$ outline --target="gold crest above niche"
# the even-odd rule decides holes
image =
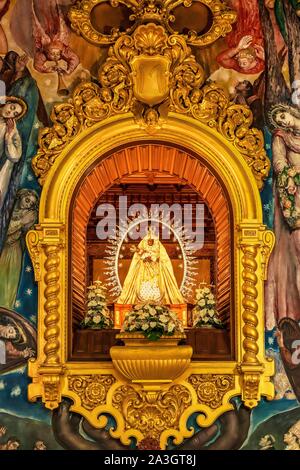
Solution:
[[[102,46],[115,43],[118,38],[125,34],[132,34],[135,29],[143,23],[154,22],[162,25],[169,34],[183,33],[177,29],[177,18],[180,14],[180,7],[188,8],[201,7],[202,11],[196,11],[202,20],[206,17],[206,24],[202,24],[202,31],[196,31],[193,27],[187,29],[183,35],[188,44],[201,47],[211,44],[221,37],[230,32],[232,28],[232,24],[236,21],[237,15],[235,11],[230,9],[224,0],[81,0],[71,7],[69,14],[72,27],[76,32],[90,42]],[[120,18],[116,15],[116,23],[107,28],[103,21],[99,25],[96,20],[97,16],[101,17],[105,17],[109,7],[114,8],[119,7],[128,10],[128,18],[122,22]]]

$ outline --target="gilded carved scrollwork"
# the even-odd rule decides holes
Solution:
[[[192,374],[188,380],[193,387],[196,391],[199,402],[204,404],[208,406],[213,409],[219,408],[222,404],[224,395],[235,387],[235,383],[234,376],[227,375],[207,374],[199,375],[201,374]]]
[[[97,45],[104,46],[115,43],[118,38],[125,34],[131,34],[140,25],[147,22],[153,22],[161,24],[169,34],[179,33],[173,26],[176,19],[176,9],[182,5],[187,8],[191,7],[195,3],[199,3],[208,9],[212,18],[212,23],[206,32],[199,34],[193,29],[182,35],[188,43],[194,46],[201,47],[208,46],[232,30],[232,24],[236,21],[237,15],[235,11],[230,9],[224,0],[115,0],[81,0],[71,7],[69,14],[71,25],[74,31],[90,42]],[[104,3],[109,4],[113,7],[117,7],[122,4],[131,11],[130,20],[131,24],[127,27],[126,31],[121,31],[121,28],[114,27],[107,35],[100,31],[94,26],[91,19],[91,15],[94,9],[99,5]]]
[[[53,126],[42,130],[39,137],[39,150],[32,163],[35,173],[42,185],[53,163],[68,144],[84,130],[114,115],[131,111],[138,125],[151,134],[159,131],[167,120],[169,111],[187,115],[215,129],[237,148],[251,169],[260,190],[270,170],[270,162],[264,149],[264,141],[262,132],[252,127],[253,117],[249,107],[231,103],[224,89],[214,83],[204,84],[205,76],[203,68],[198,64],[184,38],[179,35],[168,35],[163,27],[152,23],[138,27],[131,36],[123,34],[110,49],[107,59],[99,71],[99,84],[88,82],[81,84],[77,87],[68,103],[55,105],[51,115]]]
[[[35,279],[36,282],[39,282],[41,279],[41,260],[40,262],[41,252],[39,240],[39,232],[35,231],[29,231],[27,235],[27,243],[29,250],[33,267]]]
[[[128,384],[120,387],[114,392],[112,405],[120,411],[125,418],[125,429],[137,429],[145,436],[159,439],[162,432],[167,428],[178,429],[179,425],[179,420],[185,410],[191,405],[192,401],[190,391],[182,385],[173,385],[166,391],[160,391],[152,394],[142,390],[138,391]]]
[[[84,376],[73,376],[68,378],[69,389],[80,397],[81,401],[82,407],[88,410],[92,410],[98,406],[105,403],[108,390],[109,390],[116,380],[112,375],[86,375]]]

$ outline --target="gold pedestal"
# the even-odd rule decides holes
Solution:
[[[125,346],[114,346],[110,349],[110,353],[114,366],[122,376],[132,383],[140,384],[144,390],[159,391],[162,385],[170,383],[183,374],[188,367],[190,363],[193,351],[191,346],[178,346],[179,341],[186,337],[183,333],[175,336],[163,336],[157,341],[150,341],[139,333],[121,333],[115,337],[124,341]]]

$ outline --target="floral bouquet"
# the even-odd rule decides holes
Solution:
[[[147,303],[145,304],[137,305],[126,315],[123,327],[124,332],[141,332],[145,337],[151,341],[156,341],[162,336],[172,336],[176,333],[183,333],[184,331],[182,324],[178,319],[175,313],[171,311],[168,307],[152,303]]]
[[[87,313],[84,319],[81,323],[81,328],[102,329],[113,328],[113,322],[111,318],[110,313],[107,307],[106,296],[106,289],[101,281],[95,281],[92,285],[88,287],[87,306]]]
[[[297,189],[300,185],[300,173],[292,166],[286,166],[279,174],[277,177],[277,186],[279,197],[280,203],[284,217],[289,226],[293,229],[298,221],[300,213],[297,209],[296,204],[296,195]]]
[[[219,320],[216,309],[216,304],[214,295],[208,287],[201,287],[196,290],[196,301],[195,306],[192,312],[193,314],[193,327],[207,327],[224,328],[223,323]]]

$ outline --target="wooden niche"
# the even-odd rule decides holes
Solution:
[[[231,217],[230,206],[225,190],[212,171],[203,165],[196,173],[194,170],[195,158],[179,149],[164,145],[143,144],[124,149],[98,162],[78,187],[71,212],[72,248],[71,272],[72,300],[71,322],[73,342],[69,345],[72,359],[91,360],[110,360],[109,351],[110,347],[116,344],[115,336],[119,332],[118,328],[103,331],[81,330],[80,325],[85,313],[86,287],[96,280],[107,282],[106,263],[107,240],[99,240],[96,234],[96,226],[100,219],[96,214],[99,204],[112,204],[116,209],[117,221],[119,214],[119,196],[127,196],[127,207],[140,202],[150,210],[151,204],[191,204],[193,208],[193,231],[204,229],[204,247],[193,254],[196,260],[195,287],[202,282],[212,285],[216,295],[219,314],[226,326],[225,330],[192,328],[192,313],[194,298],[194,289],[186,299],[187,305],[187,315],[186,342],[192,346],[194,351],[193,360],[211,359],[222,360],[234,357],[232,345],[233,325],[232,317],[234,313],[232,298],[233,290],[231,263]],[[180,285],[183,277],[183,260],[178,241],[174,237],[163,243],[171,260],[178,285]],[[131,247],[140,241],[129,240],[123,243],[118,261],[118,274],[122,285],[132,258]],[[195,225],[195,212],[196,204],[204,204],[204,227]],[[109,307],[113,314],[115,298],[109,295]]]

